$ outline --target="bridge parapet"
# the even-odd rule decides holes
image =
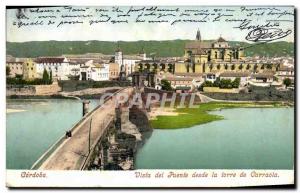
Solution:
[[[133,94],[133,87],[128,87],[118,91],[111,96],[105,99],[105,107],[102,105],[98,105],[95,109],[83,116],[83,118],[70,129],[73,137],[68,137],[63,136],[42,155],[30,169],[54,170],[79,170],[84,168],[88,158],[90,157],[90,153],[94,148],[98,141],[105,135],[107,131],[114,122],[115,118],[115,109],[116,97],[115,99],[116,94],[120,93]]]

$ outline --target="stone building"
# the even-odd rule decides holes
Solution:
[[[23,76],[23,67],[24,63],[22,62],[12,61],[8,61],[7,60],[6,65],[9,69],[9,75],[7,76],[11,77],[15,77],[19,75],[19,76]]]
[[[136,55],[124,55],[120,47],[118,47],[115,52],[114,61],[115,64],[116,62],[119,66],[119,73],[120,77],[125,77],[135,72],[135,67],[137,62],[148,59],[146,57],[146,55],[144,51]]]
[[[182,71],[199,73],[208,72],[212,71],[215,67],[219,71],[223,70],[223,71],[228,69],[228,64],[231,68],[235,63],[235,65],[244,63],[245,56],[244,55],[244,48],[239,46],[230,46],[229,42],[220,36],[216,41],[202,41],[199,29],[196,36],[196,40],[189,42],[185,45],[184,55],[185,59],[184,63],[178,64],[176,66],[175,71],[178,72]],[[227,67],[224,66],[227,65]]]
[[[32,80],[38,77],[36,71],[36,67],[35,67],[36,65],[33,59],[30,58],[26,58],[23,63],[23,79],[28,80]]]
[[[109,78],[110,80],[114,80],[119,78],[119,64],[115,63],[109,63]]]

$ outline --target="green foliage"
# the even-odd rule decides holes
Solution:
[[[225,119],[221,116],[215,115],[207,112],[212,111],[218,109],[241,108],[241,107],[245,108],[258,107],[278,107],[277,103],[264,104],[250,103],[231,103],[209,102],[211,103],[206,103],[200,104],[198,108],[176,108],[176,112],[180,115],[176,116],[157,116],[157,119],[151,120],[150,122],[152,127],[156,129],[173,129],[186,128],[191,127],[195,125],[204,124],[210,122]]]
[[[10,74],[10,69],[7,65],[6,67],[6,76],[9,76]]]
[[[240,78],[235,78],[234,82],[229,79],[222,79],[220,80],[219,76],[213,84],[211,81],[205,81],[199,88],[199,90],[203,90],[203,87],[211,87],[228,88],[238,88],[240,84]]]
[[[235,78],[234,82],[233,80],[231,84],[233,88],[238,88],[240,84],[240,78]]]
[[[213,83],[210,81],[206,81],[200,86],[205,87],[213,87]]]
[[[213,84],[213,87],[219,87],[220,83],[220,77],[217,77]]]
[[[171,86],[170,82],[164,79],[162,80],[161,81],[162,90],[170,91],[173,90]]]
[[[231,80],[229,79],[223,79],[220,81],[219,88],[232,88],[231,84]]]
[[[52,84],[52,71],[51,69],[50,74],[49,80]]]
[[[284,85],[287,87],[291,85],[292,83],[291,79],[289,78],[285,78],[283,81]]]
[[[90,41],[42,41],[20,42],[6,42],[7,50],[7,54],[16,57],[28,57],[51,56],[58,56],[64,54],[75,54],[94,53],[113,54],[117,46],[117,42],[101,41],[97,41],[94,40]],[[155,52],[157,57],[164,57],[168,56],[173,57],[180,57],[184,55],[184,48],[186,43],[192,40],[167,40],[165,41],[145,41],[125,42],[123,41],[119,42],[120,47],[125,54],[137,54],[144,48],[145,52],[149,55]],[[267,56],[271,57],[276,56],[294,56],[294,42],[272,42],[263,44],[253,45],[251,48],[249,43],[232,41],[233,42],[229,42],[232,46],[239,44],[244,47],[250,47],[245,50],[245,56]]]
[[[49,84],[52,83],[52,79],[51,81],[48,73],[46,69],[44,69],[42,79],[45,84]]]
[[[19,80],[23,79],[23,75],[21,74],[16,74],[15,77],[18,81]]]

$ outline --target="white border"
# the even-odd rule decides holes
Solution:
[[[234,0],[227,1],[221,0],[200,1],[198,0],[186,0],[182,1],[178,0],[142,0],[138,1],[122,0],[83,0],[70,0],[63,2],[60,0],[2,0],[0,3],[0,22],[2,23],[2,27],[0,28],[1,40],[2,43],[0,47],[0,60],[2,64],[0,79],[0,88],[3,94],[1,96],[0,103],[0,107],[2,110],[0,115],[1,119],[0,130],[2,139],[0,139],[0,148],[3,153],[0,157],[1,169],[0,174],[0,182],[1,192],[6,192],[10,191],[5,187],[5,173],[6,169],[5,162],[5,123],[6,121],[5,116],[6,114],[5,97],[5,43],[6,39],[5,34],[6,34],[5,27],[5,6],[8,5],[67,5],[221,5],[262,5],[293,5],[299,8],[300,2],[299,0],[266,0],[262,1],[260,0],[248,1]],[[296,19],[297,25],[299,27],[299,19]],[[297,49],[297,58],[299,58],[299,53]],[[297,74],[299,74],[299,67],[297,67]],[[297,95],[297,101],[299,101],[299,95]],[[299,114],[297,114],[297,120],[299,120]],[[299,130],[297,133],[297,139],[299,136]],[[299,82],[297,77],[297,86]],[[298,148],[296,148],[298,155]],[[61,190],[57,191],[61,193]],[[299,34],[297,32],[296,36]],[[296,183],[298,184],[298,179]],[[298,14],[299,16],[299,9]]]

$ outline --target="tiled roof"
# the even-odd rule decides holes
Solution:
[[[207,48],[211,48],[212,46],[212,42],[203,42],[197,41],[194,41],[186,43],[185,48],[188,49],[192,49]]]
[[[267,78],[271,78],[275,75],[271,73],[258,73],[256,74],[252,74],[253,79],[254,78],[258,77]]]
[[[171,81],[192,81],[193,79],[189,77],[176,77],[170,76],[172,77],[167,77],[164,79]]]
[[[8,64],[23,64],[25,62],[5,62]]]
[[[244,72],[223,72],[225,73],[221,73],[220,76],[221,77],[247,77],[251,74]]]
[[[283,67],[279,68],[279,71],[294,71],[294,68],[292,67]]]
[[[191,73],[185,72],[187,73],[176,73],[173,75],[178,76],[194,77],[200,77],[204,75],[204,73]]]
[[[62,63],[64,62],[64,58],[49,57],[42,57],[38,58],[34,61],[37,63]]]

